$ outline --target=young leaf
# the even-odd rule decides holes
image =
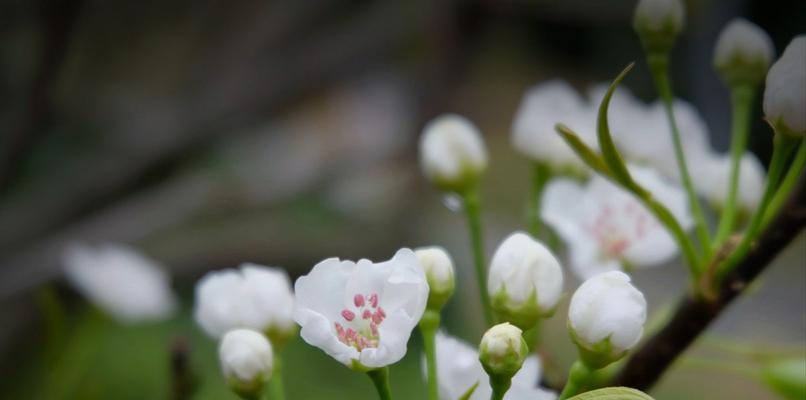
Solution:
[[[610,101],[616,88],[626,75],[633,67],[635,63],[631,63],[614,80],[609,87],[598,109],[597,124],[597,135],[602,155],[604,161],[612,172],[613,178],[627,187],[632,187],[634,183],[623,160],[617,150],[609,129],[607,114]]]
[[[456,400],[469,400],[471,396],[472,396],[479,384],[478,380],[474,385],[473,385],[459,398]]]
[[[569,400],[653,400],[652,397],[638,390],[626,387],[609,387],[583,393],[570,398]]]
[[[607,166],[602,158],[586,145],[578,136],[578,135],[565,125],[561,123],[555,124],[555,129],[563,138],[566,142],[583,161],[587,165],[595,171],[607,177],[612,176]]]

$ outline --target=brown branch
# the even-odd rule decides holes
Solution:
[[[715,299],[709,300],[693,296],[689,296],[683,299],[668,324],[637,351],[630,359],[625,367],[613,382],[613,386],[628,386],[642,390],[646,390],[653,386],[665,371],[674,361],[724,310],[774,259],[798,234],[806,224],[806,174],[804,174],[788,201],[779,214],[759,238],[750,252],[723,281]]]

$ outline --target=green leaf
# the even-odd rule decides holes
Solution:
[[[615,89],[633,67],[635,63],[631,63],[614,80],[609,87],[598,109],[597,126],[597,135],[603,159],[606,164],[612,172],[611,176],[619,182],[628,187],[633,187],[634,183],[624,162],[617,149],[610,133],[607,115],[609,104]]]
[[[480,383],[478,381],[473,385],[459,398],[456,400],[469,400]]]
[[[764,367],[762,374],[764,382],[778,394],[786,399],[799,400],[806,399],[806,359],[801,358],[799,359],[791,359],[772,362]]]
[[[562,123],[555,124],[555,129],[563,138],[572,149],[583,161],[587,165],[595,171],[605,176],[611,176],[611,174],[603,159],[584,143],[575,132]]]
[[[638,390],[626,387],[609,387],[595,390],[583,393],[570,398],[569,400],[653,400],[652,397]]]

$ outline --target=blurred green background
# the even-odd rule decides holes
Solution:
[[[629,62],[639,61],[625,85],[646,102],[655,97],[630,20],[634,0],[370,1],[176,1],[0,0],[0,187],[0,397],[12,399],[168,399],[171,391],[171,348],[178,341],[186,344],[200,399],[233,399],[220,378],[214,344],[192,322],[193,283],[208,270],[233,267],[246,260],[289,269],[292,279],[307,272],[317,261],[328,257],[388,259],[398,247],[439,244],[451,251],[459,267],[459,289],[443,317],[448,331],[476,344],[482,330],[464,222],[422,178],[416,160],[416,139],[425,121],[444,112],[460,112],[479,125],[491,150],[491,166],[482,186],[488,255],[508,232],[523,228],[528,187],[528,163],[512,151],[507,135],[523,91],[544,80],[562,77],[580,89],[611,78]],[[757,288],[736,303],[652,392],[658,399],[776,399],[747,372],[701,362],[718,359],[756,371],[758,356],[738,356],[717,343],[741,343],[757,351],[806,357],[806,241],[802,234],[763,276]],[[66,245],[77,242],[129,242],[170,269],[183,309],[173,322],[124,327],[96,312],[61,279],[61,254]],[[723,151],[729,146],[729,96],[710,66],[714,40],[726,21],[741,15],[768,30],[779,52],[806,24],[806,4],[802,1],[728,1],[688,0],[687,28],[675,50],[673,76],[677,95],[697,105],[709,126],[713,146]],[[375,399],[371,382],[297,339],[284,351],[289,399]],[[667,309],[685,288],[685,269],[676,264],[636,274],[653,311]],[[396,398],[419,399],[425,394],[419,369],[420,337],[415,331],[407,357],[391,371]],[[555,364],[565,371],[575,353],[564,329],[566,300],[545,329],[545,341]],[[750,148],[767,164],[771,135],[756,106]],[[567,284],[568,296],[579,283],[573,277]]]

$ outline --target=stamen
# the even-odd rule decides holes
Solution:
[[[354,297],[354,305],[357,307],[363,307],[365,303],[365,300],[363,295],[361,294],[356,294]]]
[[[355,317],[355,313],[349,310],[345,309],[341,311],[341,315],[345,320],[349,321],[353,321],[353,320]]]

